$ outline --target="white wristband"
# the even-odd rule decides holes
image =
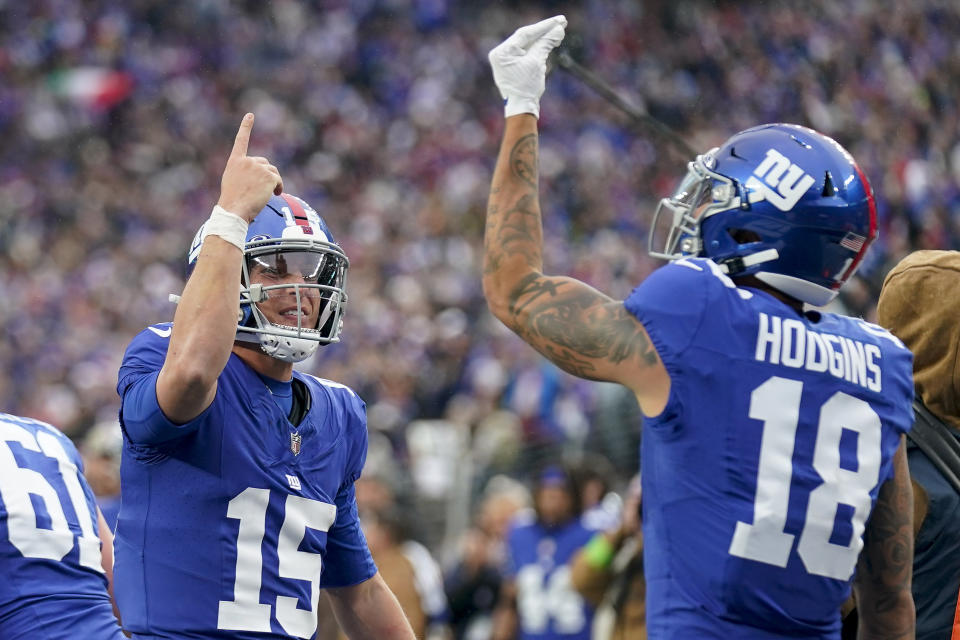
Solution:
[[[534,98],[516,96],[510,95],[505,100],[504,107],[505,117],[527,113],[531,114],[535,117],[539,119],[539,100]]]
[[[245,246],[249,223],[239,216],[224,209],[217,204],[213,209],[209,219],[204,223],[201,242],[209,235],[215,235],[243,250]]]

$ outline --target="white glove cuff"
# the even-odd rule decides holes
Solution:
[[[209,235],[215,235],[237,247],[242,251],[245,246],[249,223],[239,216],[224,209],[217,204],[213,209],[209,219],[204,223],[201,242]]]
[[[539,118],[539,100],[534,98],[514,96],[507,96],[504,107],[505,117],[527,113],[534,115],[534,117]]]

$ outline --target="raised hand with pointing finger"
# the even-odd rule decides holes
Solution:
[[[301,199],[284,192],[279,171],[266,158],[248,155],[254,117],[244,116],[222,175],[220,200],[195,237],[188,256],[189,277],[173,321],[147,327],[128,346],[117,378],[125,440],[120,521],[117,533],[117,590],[125,628],[142,637],[246,638],[266,633],[275,638],[310,638],[316,633],[319,588],[326,587],[340,626],[354,640],[414,640],[414,635],[398,603],[377,572],[359,526],[353,485],[366,458],[367,436],[364,402],[348,387],[293,371],[293,364],[311,356],[320,345],[338,341],[346,299],[345,282],[348,259],[319,213]],[[260,529],[259,542],[247,535],[249,526]]]
[[[272,195],[280,195],[283,190],[283,183],[279,171],[264,157],[247,155],[250,138],[254,123],[254,114],[248,113],[243,118],[221,180],[221,193],[218,205],[224,209],[251,222],[260,211]]]

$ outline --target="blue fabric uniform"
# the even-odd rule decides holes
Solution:
[[[597,531],[580,517],[555,527],[547,527],[537,522],[532,513],[524,513],[513,520],[507,536],[506,576],[515,582],[517,593],[517,608],[519,624],[518,636],[519,640],[589,640],[593,614],[593,610],[571,586],[569,563],[574,554],[589,541]]]
[[[360,476],[367,450],[365,404],[346,386],[294,372],[294,376],[308,387],[312,406],[298,428],[291,424],[260,377],[234,354],[219,377],[215,401],[198,417],[180,427],[167,420],[156,404],[156,380],[169,344],[170,324],[150,326],[128,346],[119,374],[118,391],[122,397],[121,422],[125,438],[122,465],[122,502],[115,545],[117,598],[125,628],[144,638],[310,638],[315,634],[318,588],[348,586],[367,580],[377,572],[358,522],[353,482]]]
[[[81,638],[93,640],[123,640],[108,594],[106,577],[102,567],[95,499],[83,476],[80,455],[67,437],[47,423],[0,413],[0,576],[0,635],[4,640]]]
[[[895,337],[873,324],[833,314],[799,314],[763,291],[736,287],[711,261],[683,258],[656,271],[624,301],[628,310],[644,324],[671,378],[671,392],[663,413],[645,420],[642,451],[643,503],[648,629],[650,639],[706,639],[839,638],[839,609],[848,596],[865,525],[881,484],[892,476],[892,459],[902,436],[912,425],[912,355]]]
[[[923,488],[929,501],[927,512],[915,541],[912,588],[917,613],[916,628],[916,640],[948,640],[951,635],[960,579],[960,496],[921,450],[911,442],[908,451],[911,479]]]

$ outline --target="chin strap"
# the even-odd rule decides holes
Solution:
[[[730,258],[722,261],[718,263],[721,271],[726,274],[732,276],[736,275],[757,264],[772,261],[780,258],[777,249],[772,248],[746,256]]]

